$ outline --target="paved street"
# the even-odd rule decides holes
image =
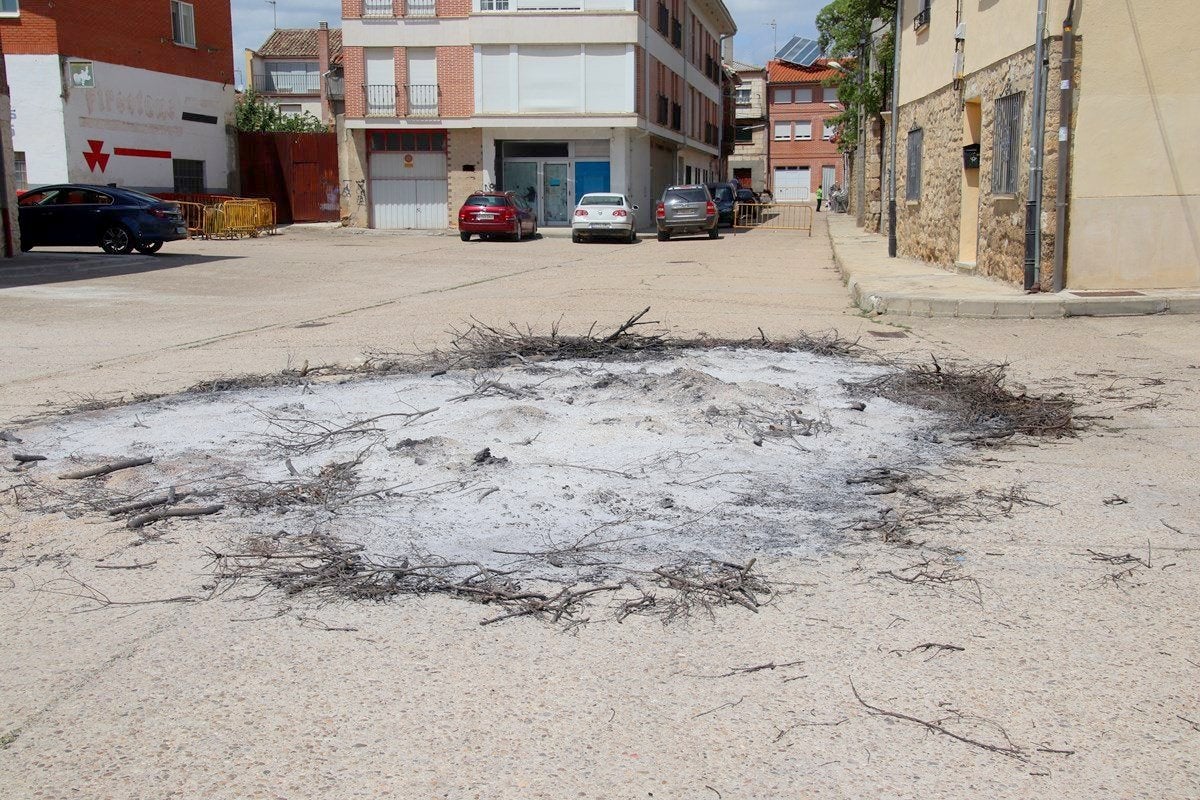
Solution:
[[[874,318],[850,306],[820,215],[813,236],[766,232],[660,243],[575,245],[559,233],[519,244],[311,227],[256,240],[178,243],[155,258],[31,254],[18,277],[0,277],[0,430],[15,420],[95,399],[175,391],[213,377],[353,360],[372,349],[411,351],[448,342],[448,330],[472,319],[584,332],[595,320],[608,329],[645,307],[674,334],[780,338],[832,328],[899,358],[1009,362],[1013,380],[1036,392],[1065,391],[1081,399],[1091,427],[1075,440],[1025,442],[992,451],[965,450],[937,487],[969,498],[1019,488],[1036,502],[929,532],[909,548],[866,534],[832,532],[827,556],[776,560],[767,569],[788,591],[760,614],[730,610],[668,626],[648,617],[592,624],[566,632],[526,619],[480,628],[481,607],[436,595],[384,604],[247,599],[257,588],[198,603],[140,603],[204,592],[212,568],[204,548],[225,546],[202,521],[173,523],[162,540],[136,545],[121,524],[60,514],[36,516],[0,509],[0,785],[6,798],[369,798],[780,798],[784,797],[1191,798],[1200,794],[1200,652],[1196,597],[1200,596],[1200,316],[1023,320]],[[879,579],[933,554],[963,566],[979,594]],[[1018,744],[1029,758],[1012,758],[867,710],[865,703],[928,721],[964,715],[946,726],[969,740]],[[1118,586],[1089,551],[1145,559],[1132,580]],[[68,575],[120,604],[82,613],[81,588]],[[61,270],[55,279],[30,275],[43,261]],[[962,648],[932,653],[914,649],[931,642]],[[144,570],[101,569],[152,561]]]

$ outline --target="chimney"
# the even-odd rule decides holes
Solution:
[[[332,115],[328,92],[328,74],[330,70],[330,38],[329,27],[327,21],[321,21],[318,26],[317,33],[317,40],[321,112],[322,120],[327,124],[332,121]]]
[[[733,40],[732,36],[725,39],[723,42],[721,57],[727,63],[734,61]]]

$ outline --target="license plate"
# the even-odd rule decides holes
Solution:
[[[179,226],[175,229],[177,234],[187,236],[187,230],[186,226]]]
[[[593,223],[589,226],[592,228],[609,228],[611,224],[607,223]]]
[[[490,213],[476,213],[476,219],[483,220],[489,220],[494,219],[495,215]]]

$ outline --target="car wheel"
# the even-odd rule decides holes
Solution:
[[[582,238],[579,233],[572,231],[572,242],[577,244],[582,242]]]
[[[708,237],[711,239],[719,239],[719,230],[718,226],[714,225],[714,227],[708,231]]]
[[[460,232],[460,237],[461,241],[466,242],[470,240],[471,234],[467,232]]]
[[[513,236],[513,240],[517,242],[522,241],[523,237],[522,225],[519,219],[515,226],[515,230]]]
[[[631,227],[628,235],[627,242],[631,244],[637,242],[637,234],[636,230]]]
[[[670,233],[666,231],[659,231],[657,235],[657,239],[661,242],[667,242],[670,238]]]
[[[141,243],[135,245],[135,249],[140,253],[146,255],[150,255],[159,251],[163,245],[163,241],[150,241]]]
[[[128,254],[134,247],[133,237],[125,226],[118,224],[113,224],[102,231],[100,238],[100,245],[105,252],[111,254]]]

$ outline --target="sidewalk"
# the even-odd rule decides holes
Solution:
[[[856,306],[868,312],[903,316],[1025,319],[1082,316],[1124,316],[1158,314],[1200,314],[1200,290],[1131,290],[1118,292],[1069,290],[1058,293],[1027,294],[1018,287],[989,278],[958,274],[934,265],[908,258],[887,256],[887,236],[862,232],[849,214],[827,214],[827,223],[835,260]]]

